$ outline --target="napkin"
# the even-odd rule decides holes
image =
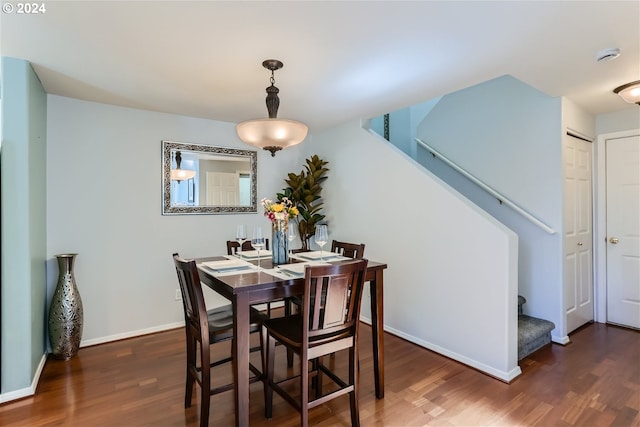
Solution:
[[[228,259],[224,260],[204,262],[203,265],[212,270],[217,271],[238,270],[251,268],[251,264],[241,260],[235,259]]]

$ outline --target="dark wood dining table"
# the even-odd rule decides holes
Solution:
[[[234,315],[234,339],[236,361],[234,371],[234,381],[236,426],[249,426],[249,379],[250,375],[249,364],[250,351],[249,324],[249,309],[252,305],[280,300],[286,297],[303,294],[304,278],[291,277],[285,279],[272,275],[264,270],[272,269],[271,259],[263,258],[260,262],[261,270],[238,271],[235,275],[216,275],[205,267],[199,268],[201,282],[232,302]],[[376,398],[384,398],[384,360],[383,317],[383,271],[387,268],[387,264],[369,260],[365,281],[369,282],[371,311],[373,353],[374,357],[374,377]],[[222,260],[227,257],[218,256],[195,259],[198,265],[204,262]]]

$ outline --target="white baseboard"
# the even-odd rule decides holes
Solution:
[[[571,342],[569,337],[567,336],[561,337],[553,336],[552,334],[551,338],[552,342],[563,345],[565,345]]]
[[[34,375],[34,377],[30,386],[25,388],[1,394],[0,395],[0,404],[14,400],[34,395],[42,372],[47,358],[47,354],[43,354],[39,364]]]
[[[184,326],[184,321],[162,325],[154,327],[117,334],[81,341],[80,347],[86,347],[105,343],[140,336],[164,331],[178,328]]]
[[[386,326],[385,331],[402,338],[408,341],[443,355],[449,358],[462,363],[505,382],[510,382],[522,373],[519,365],[509,371],[505,371],[499,370],[470,358],[456,353],[444,348],[429,342],[407,334],[401,331]],[[371,319],[361,316],[360,320],[365,323],[371,325]]]

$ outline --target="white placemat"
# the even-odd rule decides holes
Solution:
[[[211,270],[218,272],[223,272],[231,270],[237,270],[248,269],[252,267],[252,264],[246,261],[239,259],[235,258],[233,259],[229,259],[214,261],[203,262],[202,265]]]
[[[309,252],[301,252],[296,254],[292,254],[292,258],[303,260],[331,260],[333,261],[350,259],[339,255],[339,254],[327,251],[323,251],[321,254],[321,251],[311,251]]]
[[[253,250],[249,250],[251,251],[247,251],[237,252],[236,255],[241,258],[253,259],[264,258],[268,258],[272,256],[272,254],[270,250],[259,250],[261,251]]]
[[[309,261],[305,262],[289,264],[282,265],[276,268],[276,270],[280,270],[283,274],[290,276],[299,277],[303,277],[304,275],[306,265],[310,265],[314,266],[321,265],[330,265],[329,263],[320,261],[314,261],[312,262]]]

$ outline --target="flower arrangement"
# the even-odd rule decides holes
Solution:
[[[264,216],[268,217],[271,222],[287,220],[296,218],[299,214],[298,208],[294,204],[289,198],[284,197],[279,201],[277,202],[264,198],[260,201],[264,209]]]

